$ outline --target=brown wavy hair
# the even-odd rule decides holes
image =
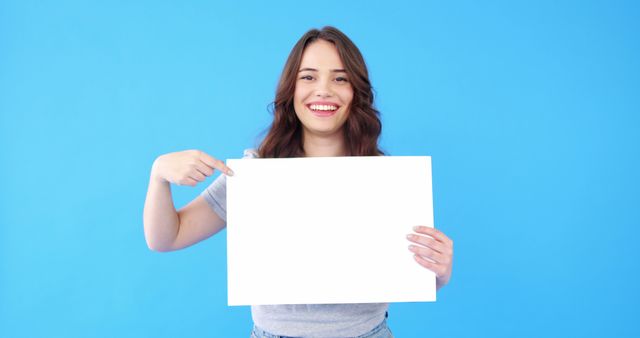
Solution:
[[[305,48],[313,42],[319,39],[333,43],[336,47],[354,92],[347,119],[343,127],[346,151],[348,156],[375,156],[384,154],[377,146],[382,127],[378,112],[373,106],[374,96],[372,88],[369,80],[367,67],[360,51],[346,35],[336,28],[329,26],[324,26],[321,30],[311,29],[300,38],[291,51],[284,67],[276,92],[275,100],[272,104],[273,121],[258,150],[259,157],[268,158],[304,157],[303,138],[303,129],[294,109],[294,95],[297,76]]]

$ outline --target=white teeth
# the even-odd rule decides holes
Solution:
[[[310,109],[315,110],[319,110],[330,111],[337,110],[337,106],[329,105],[310,105]]]

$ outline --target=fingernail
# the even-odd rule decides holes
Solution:
[[[420,227],[421,226],[414,226],[413,229],[414,231],[418,231]]]
[[[411,234],[409,234],[405,237],[407,237],[407,239],[413,239],[413,235]]]
[[[228,169],[227,174],[229,176],[234,176],[234,172],[230,169]]]

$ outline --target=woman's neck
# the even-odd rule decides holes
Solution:
[[[344,134],[340,131],[331,135],[322,135],[312,134],[308,132],[303,132],[303,145],[306,158],[307,157],[324,157],[345,156],[346,152],[344,142]]]

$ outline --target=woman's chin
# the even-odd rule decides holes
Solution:
[[[311,125],[313,126],[305,126],[305,133],[309,135],[307,136],[328,137],[337,135],[342,136],[341,127],[333,126]]]

